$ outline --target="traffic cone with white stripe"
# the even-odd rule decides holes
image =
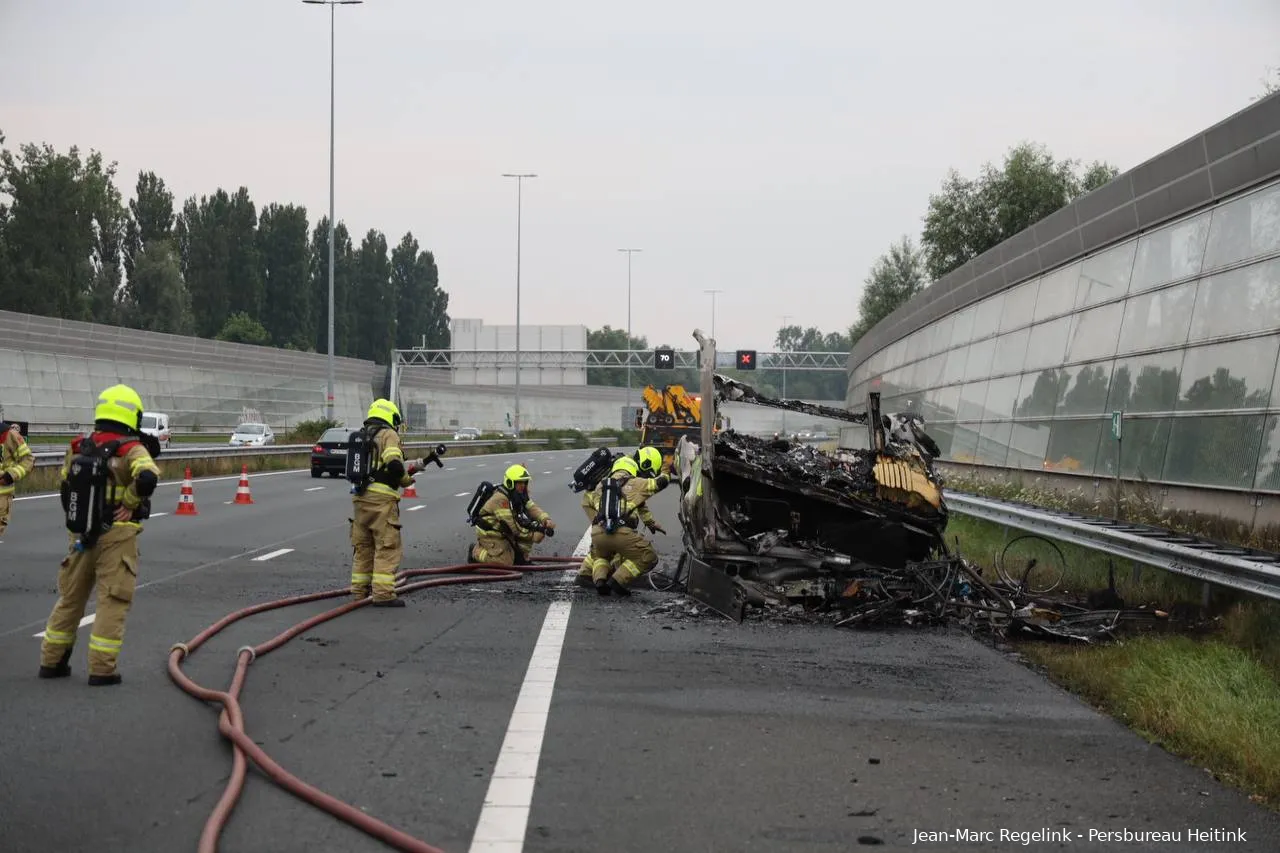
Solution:
[[[408,498],[418,498],[419,496],[416,490],[416,484],[412,481],[404,490],[401,497]]]
[[[242,465],[242,474],[238,486],[234,502],[236,504],[253,504],[254,502],[250,493],[247,470],[247,465]]]
[[[193,493],[192,479],[189,466],[185,471],[185,477],[181,488],[178,506],[175,515],[198,515],[198,511],[195,504]]]

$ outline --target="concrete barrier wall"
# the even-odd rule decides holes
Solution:
[[[168,413],[176,430],[228,430],[254,411],[277,431],[324,414],[328,362],[325,355],[177,336],[0,311],[0,414],[44,428],[89,423],[98,391],[120,381],[135,386],[149,409]],[[462,426],[491,430],[507,429],[507,413],[514,413],[515,398],[513,386],[455,386],[446,372],[424,368],[405,368],[401,381],[401,402],[426,404],[426,422],[413,427],[448,431]],[[588,430],[620,427],[626,389],[596,386],[533,386],[520,389],[523,428],[572,428]],[[347,424],[359,423],[386,378],[386,368],[364,360],[335,358],[335,408],[337,418]],[[763,432],[781,429],[782,412],[735,405],[726,411],[740,430]],[[804,429],[820,421],[787,414],[787,425],[790,430]],[[638,388],[631,395],[632,405],[642,405]],[[844,407],[841,401],[825,401],[825,405]],[[834,435],[834,424],[823,427]]]

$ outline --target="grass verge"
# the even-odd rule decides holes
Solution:
[[[1053,592],[1083,593],[1106,587],[1113,567],[1117,591],[1129,606],[1150,605],[1203,617],[1204,630],[1193,635],[1159,634],[1125,638],[1107,645],[1081,646],[1031,640],[1017,643],[1018,650],[1056,682],[1175,754],[1206,769],[1224,783],[1248,792],[1254,800],[1280,810],[1280,604],[1216,588],[1207,610],[1201,611],[1201,582],[1124,561],[1058,541],[1065,560],[1062,587]],[[1022,533],[958,514],[952,516],[947,529],[948,541],[955,541],[964,556],[991,572],[1007,543]]]

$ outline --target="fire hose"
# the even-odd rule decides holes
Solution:
[[[297,778],[274,761],[246,732],[239,697],[246,680],[249,666],[259,658],[313,627],[369,604],[371,599],[354,600],[304,620],[260,645],[241,647],[237,652],[236,668],[228,690],[218,691],[196,684],[181,669],[182,661],[226,627],[247,617],[278,608],[350,595],[348,587],[281,599],[251,606],[229,614],[185,643],[176,643],[170,650],[167,669],[172,680],[192,697],[223,706],[218,721],[219,732],[233,744],[233,767],[224,792],[207,821],[199,840],[198,853],[213,853],[243,789],[250,759],[273,781],[296,796],[401,851],[409,853],[441,853],[445,852],[386,824]],[[397,574],[396,591],[399,595],[425,588],[450,585],[519,580],[528,572],[563,570],[566,564],[581,562],[579,557],[533,557],[534,564],[517,568],[493,563],[472,563],[433,568],[403,570]],[[412,577],[441,575],[424,580],[408,582]]]

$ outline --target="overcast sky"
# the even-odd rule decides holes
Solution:
[[[770,349],[782,319],[835,331],[853,323],[863,280],[876,257],[902,233],[918,237],[928,198],[952,166],[969,176],[1023,138],[1043,142],[1059,157],[1109,160],[1125,171],[1249,104],[1268,66],[1280,65],[1280,3],[1275,0],[1077,0],[1073,3],[817,0],[658,0],[628,4],[561,0],[370,0],[337,9],[337,215],[358,237],[377,227],[393,246],[408,229],[435,253],[454,316],[511,324],[515,317],[516,186],[502,172],[537,172],[523,192],[522,318],[527,323],[627,324],[626,257],[615,249],[634,246],[633,330],[651,340],[690,348],[692,327],[710,328],[710,289],[717,289],[716,331],[722,348]],[[294,0],[0,0],[0,125],[11,147],[30,141],[97,149],[119,163],[121,190],[130,197],[138,170],[155,170],[182,199],[245,184],[259,206],[274,201],[304,204],[313,223],[328,210],[329,11]]]

